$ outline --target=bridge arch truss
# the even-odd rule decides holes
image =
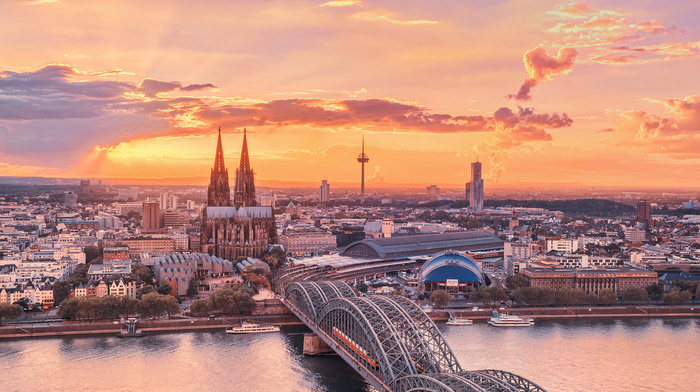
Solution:
[[[377,388],[386,391],[424,391],[447,392],[465,391],[484,392],[547,392],[527,379],[508,372],[497,370],[464,371],[432,320],[413,302],[401,296],[380,296],[358,297],[346,283],[334,281],[298,281],[286,285],[284,300],[286,305],[347,362]]]

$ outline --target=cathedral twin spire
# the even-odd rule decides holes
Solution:
[[[219,127],[219,132],[216,152],[215,157],[214,167],[211,172],[210,185],[209,183],[207,206],[231,206],[231,199],[228,175],[228,171],[225,167],[223,150],[221,138],[221,130]],[[236,175],[234,187],[234,206],[256,206],[254,180],[254,173],[250,165],[247,143],[247,132],[244,127],[244,134],[243,143],[239,168],[236,171]]]

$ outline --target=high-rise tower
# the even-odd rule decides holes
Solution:
[[[645,228],[647,229],[651,227],[653,222],[651,218],[651,203],[647,200],[639,200],[636,209],[636,218],[637,222],[643,223]]]
[[[321,186],[319,188],[319,202],[322,203],[328,203],[330,200],[330,186],[327,181],[328,180],[322,180]]]
[[[474,212],[481,212],[483,209],[483,204],[484,188],[482,176],[482,166],[477,157],[477,161],[471,164],[471,180],[468,186],[469,191],[470,209]]]
[[[365,154],[364,147],[364,137],[363,135],[362,144],[362,153],[359,155],[357,159],[358,163],[361,163],[361,203],[364,203],[365,197],[365,173],[364,169],[365,163],[369,162],[369,158],[367,154]]]
[[[239,167],[236,171],[236,175],[234,189],[234,205],[238,207],[245,206],[257,206],[255,195],[254,173],[250,165],[247,142],[247,132],[244,127],[244,133],[242,149]]]
[[[221,138],[221,129],[219,128],[218,132],[219,132],[214,166],[211,171],[210,183],[208,190],[207,206],[231,206],[229,180],[228,175],[228,171],[225,167],[224,162],[224,157]]]

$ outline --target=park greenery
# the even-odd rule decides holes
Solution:
[[[450,295],[444,290],[436,290],[431,293],[430,298],[431,302],[433,303],[435,307],[439,308],[443,308],[447,306],[449,302],[450,299]]]
[[[225,315],[237,315],[250,314],[255,308],[255,302],[252,298],[256,291],[246,284],[240,283],[230,287],[225,287],[211,294],[208,298],[195,300],[190,307],[189,311],[191,316],[201,317],[213,313],[221,313]]]
[[[16,319],[20,317],[24,314],[24,310],[22,306],[15,304],[4,303],[0,303],[0,326],[2,323],[3,318],[8,321],[14,319]]]
[[[138,314],[143,318],[149,318],[175,314],[180,312],[180,307],[178,301],[172,296],[155,293],[149,293],[138,299],[124,296],[120,297],[113,296],[97,297],[70,298],[63,301],[58,310],[58,316],[65,319],[76,320],[90,320],[113,319],[134,314]]]

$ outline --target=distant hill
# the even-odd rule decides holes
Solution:
[[[560,211],[570,216],[575,216],[580,215],[584,216],[609,217],[621,216],[634,214],[636,210],[635,206],[630,205],[614,201],[602,199],[588,199],[564,200],[497,200],[484,200],[485,206],[496,207],[509,206],[535,208],[542,208],[554,211]]]

